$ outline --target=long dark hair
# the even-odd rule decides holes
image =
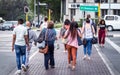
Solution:
[[[72,39],[74,40],[77,34],[77,30],[78,24],[77,22],[71,22],[69,31],[71,34]]]
[[[104,25],[105,25],[105,20],[101,19],[99,24]],[[104,21],[104,24],[101,23]]]

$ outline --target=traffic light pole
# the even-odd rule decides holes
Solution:
[[[100,8],[101,0],[98,2],[98,23],[100,21],[101,17],[101,9]]]
[[[49,8],[48,20],[49,22],[51,19],[51,10]]]
[[[39,26],[39,21],[40,9],[39,10],[40,6],[38,1],[38,24]]]
[[[26,13],[26,21],[28,21],[28,13]]]

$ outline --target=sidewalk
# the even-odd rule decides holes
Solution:
[[[70,68],[67,68],[67,53],[62,52],[64,51],[63,44],[61,43],[59,43],[60,47],[59,50],[55,50],[55,68],[53,69],[50,68],[49,70],[45,70],[44,63],[44,55],[40,53],[38,53],[31,59],[30,63],[29,67],[30,66],[26,74],[24,75],[111,75],[105,64],[103,62],[96,50],[94,46],[93,45],[91,60],[82,60],[83,54],[83,50],[82,45],[80,48],[79,46],[77,57],[77,61],[76,68],[73,72]]]

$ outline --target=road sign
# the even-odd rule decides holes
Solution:
[[[80,10],[83,11],[87,11],[98,12],[98,6],[86,6],[80,5]]]

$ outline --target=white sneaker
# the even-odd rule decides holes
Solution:
[[[15,73],[15,75],[17,75],[21,73],[21,70],[17,70]]]
[[[88,61],[89,60],[92,58],[88,57]]]
[[[27,70],[25,65],[23,63],[21,66],[22,70],[26,72]]]
[[[83,55],[85,56],[81,59],[85,60],[86,59],[86,55]]]
[[[68,51],[66,50],[62,51],[65,53]]]
[[[68,68],[71,68],[71,64],[68,64]]]
[[[75,66],[72,66],[72,70],[75,70]]]

